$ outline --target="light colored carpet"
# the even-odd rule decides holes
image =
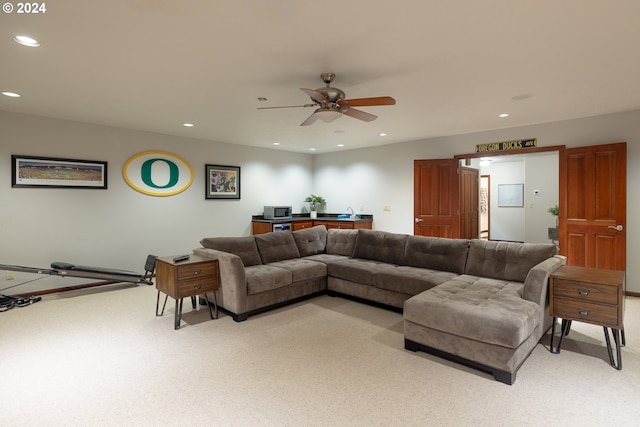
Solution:
[[[544,338],[520,370],[513,387],[497,382],[487,374],[423,353],[404,351],[401,314],[339,298],[322,296],[259,315],[237,324],[228,315],[211,321],[205,306],[194,311],[185,299],[182,329],[173,330],[173,299],[169,299],[164,317],[155,317],[156,290],[153,286],[114,285],[103,288],[47,296],[39,303],[0,314],[0,426],[188,426],[213,425],[236,426],[303,426],[552,425],[569,426],[638,425],[640,414],[640,357],[637,331],[640,324],[640,299],[627,298],[626,325],[627,347],[623,348],[623,371],[609,367],[602,328],[575,322],[560,355],[547,352],[548,336]]]

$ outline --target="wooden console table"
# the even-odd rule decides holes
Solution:
[[[560,353],[563,339],[569,332],[572,320],[603,326],[611,366],[619,370],[622,368],[620,347],[625,345],[625,339],[623,322],[625,290],[625,273],[621,271],[599,269],[564,265],[550,276],[550,313],[553,318],[553,323],[550,342],[550,351],[554,353]],[[563,319],[560,337],[557,348],[553,348],[556,322],[557,317]],[[609,334],[610,327],[616,347],[616,363],[613,356]]]
[[[182,309],[182,299],[190,296],[195,309],[196,300],[195,296],[204,294],[210,314],[211,319],[218,318],[218,312],[216,292],[219,287],[219,267],[218,260],[214,260],[201,256],[192,254],[187,260],[175,262],[173,256],[156,258],[156,287],[158,291],[156,309],[156,315],[161,316],[164,312],[168,295],[175,299],[175,322],[174,326],[176,330],[180,328]],[[213,292],[216,315],[214,318],[207,292]],[[166,294],[162,312],[158,312],[159,306],[160,291]]]

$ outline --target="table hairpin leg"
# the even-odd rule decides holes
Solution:
[[[618,370],[622,370],[621,355],[621,342],[625,339],[620,337],[620,330],[614,329],[610,329],[616,346],[616,361],[614,361],[613,353],[610,340],[609,333],[609,328],[603,326],[607,348],[610,364],[614,368]],[[622,336],[624,337],[624,331]]]
[[[557,318],[555,317],[553,318],[552,327],[550,341],[550,347],[549,351],[555,354],[559,354],[561,350],[563,340],[565,336],[569,333],[571,325],[571,320],[562,319],[561,328],[561,332],[557,348],[554,348],[555,326],[556,328]]]
[[[211,307],[211,303],[208,297],[207,293],[204,294],[207,306],[209,310],[211,319],[218,319],[219,315],[218,310],[217,299],[216,292],[213,292],[214,304],[216,313],[214,318],[213,312]]]
[[[162,316],[164,312],[165,309],[168,296],[169,295],[165,295],[165,298],[164,303],[162,308],[162,312],[158,312],[159,306],[160,290],[158,290],[157,293],[156,312],[156,316]]]

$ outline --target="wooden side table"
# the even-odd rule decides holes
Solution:
[[[550,351],[554,353],[560,353],[564,336],[568,334],[573,320],[589,323],[603,327],[611,366],[619,370],[622,368],[620,347],[625,345],[625,339],[623,322],[625,294],[625,273],[621,271],[599,269],[564,265],[550,276],[550,313],[553,318],[550,345]],[[562,318],[562,330],[557,348],[554,348],[554,341],[556,318]],[[616,363],[613,356],[609,334],[610,328],[616,347]]]
[[[187,260],[176,262],[173,256],[156,258],[156,287],[158,291],[156,307],[156,316],[161,316],[164,312],[168,295],[175,299],[175,322],[174,326],[176,330],[180,328],[182,309],[182,301],[184,297],[191,297],[194,309],[197,300],[194,296],[204,294],[210,314],[211,319],[218,319],[218,311],[216,293],[219,287],[218,275],[219,267],[218,261],[201,256],[192,254]],[[213,292],[216,315],[214,318],[207,292]],[[160,292],[166,293],[165,300],[163,305],[162,312],[158,312]]]

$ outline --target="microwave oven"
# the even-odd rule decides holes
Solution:
[[[264,210],[263,215],[264,219],[292,219],[292,206],[264,206]]]

